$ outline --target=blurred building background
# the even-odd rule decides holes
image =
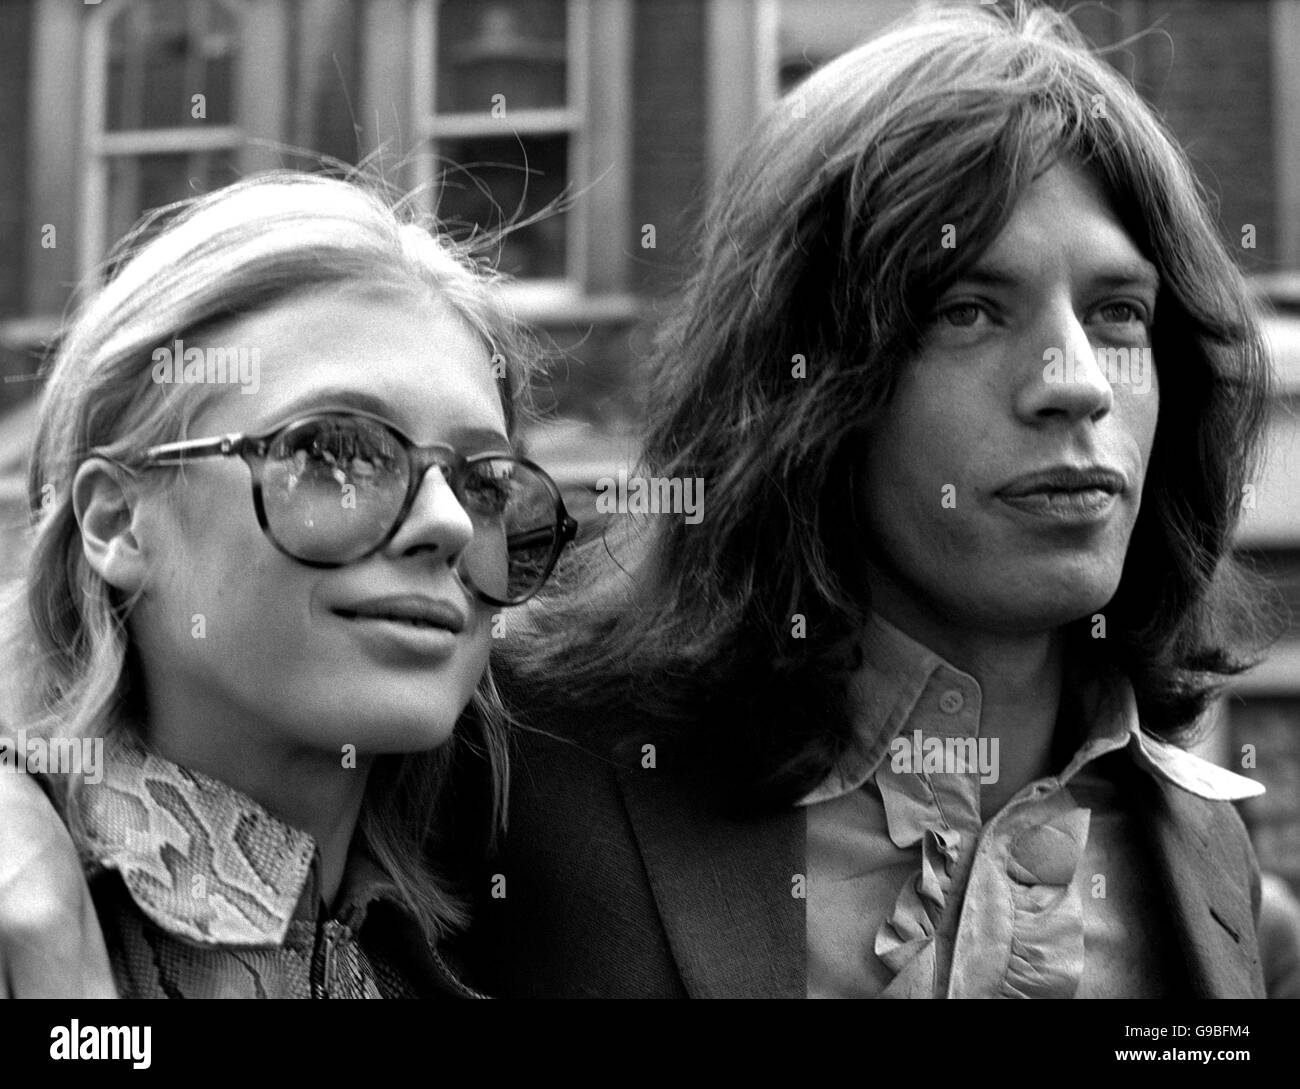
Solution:
[[[640,360],[691,259],[702,197],[761,112],[812,69],[877,32],[921,0],[0,0],[0,578],[17,563],[25,521],[22,468],[29,444],[40,361],[78,284],[141,212],[269,167],[319,168],[322,155],[350,164],[368,157],[456,229],[491,228],[560,202],[564,210],[512,232],[501,252],[518,308],[553,340],[563,360],[541,398],[556,418],[531,436],[531,451],[561,478],[577,511],[588,510],[591,484],[632,456],[643,399]],[[1266,664],[1236,687],[1205,750],[1213,757],[1259,778],[1270,791],[1245,809],[1263,865],[1300,884],[1300,361],[1300,0],[1107,0],[1106,5],[1070,3],[1076,23],[1136,85],[1173,127],[1218,206],[1222,230],[1268,306],[1279,381],[1270,434],[1271,456],[1238,542],[1242,553],[1273,581],[1289,617],[1287,633]]]

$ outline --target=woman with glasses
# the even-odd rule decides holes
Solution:
[[[576,528],[547,473],[515,451],[530,348],[496,303],[490,277],[463,251],[395,215],[382,198],[348,182],[278,173],[248,180],[197,201],[136,249],[78,313],[52,362],[29,477],[37,525],[20,597],[8,607],[6,687],[16,688],[3,730],[44,760],[45,782],[79,851],[101,933],[86,927],[76,974],[92,980],[105,953],[119,994],[131,997],[344,997],[473,996],[439,953],[438,942],[464,923],[464,910],[447,878],[429,868],[429,843],[446,818],[443,786],[460,747],[484,756],[492,771],[492,821],[499,822],[505,787],[504,710],[488,667],[494,613],[523,603],[541,587]],[[49,910],[77,923],[77,889]],[[55,766],[54,754],[77,751],[78,767]]]

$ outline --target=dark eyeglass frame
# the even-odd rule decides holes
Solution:
[[[548,473],[530,459],[504,451],[463,456],[450,443],[418,444],[384,418],[361,410],[329,410],[307,413],[262,434],[233,433],[211,438],[186,440],[153,446],[142,452],[140,468],[177,467],[194,460],[219,457],[239,457],[249,466],[254,508],[262,532],[278,551],[309,567],[333,569],[357,562],[378,552],[392,540],[407,519],[430,468],[441,470],[458,502],[465,506],[463,485],[470,467],[481,462],[508,460],[522,465],[542,480],[555,500],[555,522],[546,529],[507,537],[507,552],[537,542],[536,534],[554,532],[555,539],[542,576],[527,594],[512,600],[501,599],[482,590],[458,567],[458,576],[479,599],[491,605],[510,607],[523,604],[538,592],[550,576],[564,547],[575,538],[579,525],[566,509],[558,486]],[[406,494],[390,528],[374,546],[349,560],[337,562],[305,559],[292,553],[277,539],[269,523],[264,502],[262,477],[269,449],[284,432],[316,421],[341,418],[364,419],[383,428],[394,438],[407,460],[409,473]]]

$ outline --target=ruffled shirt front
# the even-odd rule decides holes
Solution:
[[[999,771],[996,731],[982,721],[979,683],[881,619],[874,618],[864,641],[864,667],[855,679],[860,745],[806,798],[809,997],[1157,997],[1168,991],[1172,957],[1160,895],[1129,788],[1134,775],[1156,775],[1204,797],[1222,800],[1258,795],[1260,786],[1141,731],[1131,685],[1116,673],[1078,684],[1063,697],[1063,713],[1074,716],[1084,740],[1060,773],[1029,783],[987,820],[980,810],[980,787]]]

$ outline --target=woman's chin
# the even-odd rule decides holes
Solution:
[[[421,719],[413,721],[397,721],[390,719],[368,736],[365,751],[377,755],[385,755],[431,751],[439,748],[450,741],[454,732],[455,722],[442,720],[426,712]]]
[[[352,715],[341,714],[338,708],[332,709],[329,716],[333,721],[328,724],[318,722],[312,733],[315,746],[333,752],[340,752],[345,760],[366,757],[430,751],[439,748],[451,739],[460,713],[425,702],[417,706],[370,705]]]

